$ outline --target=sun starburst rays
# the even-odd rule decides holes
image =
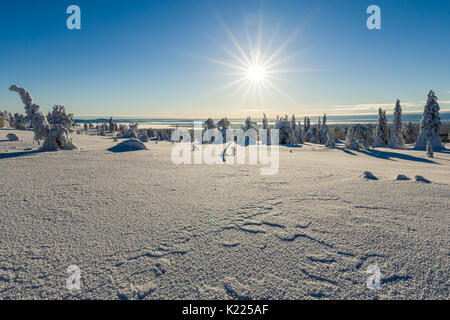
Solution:
[[[248,25],[245,26],[244,35],[247,41],[247,45],[241,45],[230,29],[225,23],[223,19],[218,15],[219,20],[226,33],[233,44],[234,50],[230,49],[215,39],[214,42],[230,57],[231,61],[225,61],[209,58],[205,59],[209,61],[234,70],[233,72],[227,72],[225,75],[238,77],[217,90],[221,91],[232,88],[235,90],[230,94],[230,98],[242,93],[241,105],[245,103],[251,98],[253,103],[257,100],[264,105],[266,95],[272,99],[275,97],[275,93],[293,101],[289,95],[275,83],[283,79],[273,76],[276,75],[298,72],[305,72],[301,69],[278,69],[275,67],[280,67],[288,61],[298,56],[303,51],[299,51],[287,56],[281,57],[285,50],[298,34],[299,30],[295,31],[281,46],[273,50],[274,45],[278,31],[274,32],[267,45],[263,49],[262,42],[262,18],[260,14],[257,24],[256,40],[252,41],[251,34]]]

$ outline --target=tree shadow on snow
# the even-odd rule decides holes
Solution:
[[[39,149],[37,150],[26,151],[20,152],[4,153],[0,153],[0,159],[17,158],[17,157],[28,156],[39,153],[43,152],[43,151]]]
[[[420,162],[427,163],[437,164],[437,163],[431,160],[404,154],[395,152],[382,151],[378,150],[372,150],[363,150],[355,151],[361,153],[378,158],[388,160],[394,160],[393,158],[404,160]]]
[[[334,148],[342,151],[348,154],[356,156],[356,155],[358,155],[353,152],[347,149],[342,147],[337,147],[337,146]]]

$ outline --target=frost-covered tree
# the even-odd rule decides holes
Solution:
[[[256,129],[257,123],[254,121],[252,121],[250,116],[246,118],[244,126],[242,128],[244,132],[250,129]]]
[[[441,124],[439,112],[440,108],[437,100],[438,100],[434,92],[430,89],[427,102],[425,106],[423,114],[420,125],[420,131],[418,139],[416,143],[415,148],[420,149],[426,148],[427,141],[431,141],[430,142],[434,150],[444,149],[440,136]]]
[[[327,133],[325,147],[332,148],[334,148],[336,145],[335,140],[331,134],[330,130],[329,132],[328,130]]]
[[[434,157],[434,153],[432,145],[428,139],[426,149],[426,153],[429,158],[433,158]]]
[[[265,113],[263,113],[263,119],[262,121],[263,129],[266,130],[266,138],[267,145],[270,145],[271,143],[271,139],[270,128],[268,120]],[[263,141],[262,137],[259,138]]]
[[[102,136],[106,136],[106,128],[105,124],[102,124],[98,126],[97,131],[97,135]]]
[[[28,122],[26,118],[26,117],[21,114],[15,113],[10,119],[10,126],[18,130],[26,130],[28,126]]]
[[[64,127],[71,133],[72,129],[74,123],[73,114],[67,114],[64,106],[56,105],[55,105],[51,113],[49,111],[47,118],[48,121],[50,125],[54,126],[58,124]]]
[[[307,116],[305,116],[304,121],[304,129],[303,136],[305,136],[309,130],[311,125],[310,124],[310,118]]]
[[[7,111],[3,112],[0,112],[0,128],[4,128],[9,127],[9,115]]]
[[[68,150],[75,149],[76,147],[72,142],[72,141],[69,137],[69,130],[60,124],[50,125],[46,117],[42,112],[39,105],[36,104],[28,91],[23,88],[14,85],[9,88],[9,90],[18,93],[24,105],[25,105],[26,119],[30,122],[34,132],[34,140],[38,142],[42,140],[44,141],[42,146],[43,150],[50,151],[54,151],[63,149]]]
[[[292,123],[289,120],[287,115],[284,117],[278,118],[278,120],[275,125],[275,129],[279,129],[279,144],[282,145],[292,145],[297,144],[297,141],[295,132],[292,127]]]
[[[342,128],[343,127],[337,126],[336,126],[333,133],[333,137],[336,139],[343,140],[345,139],[345,134],[346,134]]]
[[[212,118],[208,118],[204,123],[203,126],[204,130],[213,129],[217,128],[217,126],[215,124],[213,119]]]
[[[396,104],[394,111],[394,115],[393,124],[390,136],[389,143],[390,146],[396,148],[404,148],[404,141],[402,131],[402,111],[400,103],[400,100],[397,99]]]
[[[220,120],[219,120],[217,124],[217,128],[221,131],[223,137],[223,141],[225,141],[226,137],[226,130],[231,128],[231,124],[227,117],[225,117]]]
[[[304,138],[303,136],[305,142],[317,143],[321,143],[321,134],[318,125],[313,125],[311,126],[310,126],[308,131],[305,133]]]
[[[418,137],[418,133],[416,127],[411,123],[413,122],[409,122],[403,129],[402,131],[405,143],[408,144],[414,143],[416,142]]]
[[[115,130],[115,125],[113,121],[113,119],[114,118],[110,117],[109,122],[109,128],[108,128],[110,132],[114,132]]]
[[[228,121],[227,117],[225,117],[220,120],[219,120],[217,124],[217,128],[221,129],[219,130],[224,130],[229,129],[231,128],[231,124],[229,120]]]
[[[328,140],[327,136],[328,136],[329,129],[327,125],[327,118],[326,114],[324,114],[323,118],[322,122],[323,121],[321,125],[319,125],[319,130],[320,140],[323,144],[324,143]],[[319,118],[319,124],[320,122],[320,116]]]
[[[386,112],[381,109],[383,108],[379,108],[378,113],[378,123],[376,128],[375,141],[375,146],[378,147],[386,146],[388,144],[389,140],[389,131],[388,127],[387,122]]]
[[[360,124],[356,124],[351,126],[347,131],[346,139],[345,141],[345,145],[347,149],[359,150],[361,147],[367,150],[374,145],[371,130]]]

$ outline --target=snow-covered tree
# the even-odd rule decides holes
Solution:
[[[278,120],[275,125],[275,129],[279,129],[279,144],[282,145],[292,145],[297,144],[297,141],[296,134],[292,127],[292,123],[289,120],[287,115],[284,117],[278,118]]]
[[[77,148],[69,137],[69,130],[60,124],[50,125],[45,115],[41,111],[40,106],[36,104],[28,91],[13,84],[8,90],[18,93],[24,105],[25,105],[26,119],[30,122],[34,132],[34,140],[38,142],[44,140],[42,148],[47,151],[54,151],[62,149],[68,150]]]
[[[302,130],[300,122],[297,123],[296,120],[294,113],[291,118],[291,123],[292,133],[290,133],[294,136],[291,139],[293,143],[291,144],[298,144],[303,142],[303,136],[301,130]]]
[[[434,157],[434,153],[432,145],[428,139],[426,149],[426,153],[429,158],[433,158]]]
[[[427,102],[425,106],[422,118],[420,125],[420,131],[418,139],[416,143],[415,148],[420,149],[426,148],[427,141],[431,141],[430,142],[434,150],[444,149],[440,136],[441,124],[439,112],[440,108],[437,100],[438,100],[434,92],[430,89]]]
[[[104,124],[102,124],[98,126],[97,131],[97,135],[102,136],[106,136],[106,125]]]
[[[343,129],[339,126],[336,126],[334,130],[333,137],[336,139],[342,140],[345,139],[345,134],[346,134]]]
[[[369,129],[362,125],[357,124],[351,126],[347,131],[345,143],[347,149],[359,150],[361,147],[367,150],[374,145],[374,141],[373,143],[372,133]]]
[[[325,113],[323,117],[322,123],[319,127],[320,132],[319,133],[320,137],[320,141],[323,143],[324,143],[328,140],[327,136],[328,136],[329,129],[327,125],[327,117]],[[319,124],[320,122],[320,116],[319,118]]]
[[[208,118],[204,123],[203,125],[204,129],[205,130],[218,128],[217,127],[215,124],[213,119],[212,118]]]
[[[310,118],[306,116],[305,115],[304,122],[304,129],[303,136],[305,136],[309,130],[311,125],[310,124]]]
[[[386,146],[388,144],[389,140],[389,131],[388,127],[387,122],[386,112],[381,109],[383,108],[379,108],[378,113],[378,123],[376,127],[375,142],[375,146],[378,147]]]
[[[308,130],[303,137],[305,142],[317,143],[321,143],[321,134],[318,125],[311,125]]]
[[[402,131],[405,143],[408,144],[414,143],[416,142],[418,137],[418,133],[416,127],[411,123],[413,122],[409,122],[403,129]]]
[[[7,111],[3,112],[0,112],[0,128],[4,128],[9,127],[9,115]]]
[[[246,118],[244,126],[242,128],[244,132],[250,129],[256,129],[257,123],[254,121],[252,121],[250,116]]]
[[[268,120],[265,113],[263,113],[263,119],[262,121],[263,129],[267,130],[266,131],[266,138],[267,145],[270,145],[271,143],[271,139],[270,128]],[[264,138],[260,137],[261,141],[263,141],[263,139]]]
[[[114,118],[110,117],[109,122],[109,128],[108,128],[110,132],[114,132],[115,130],[115,125],[113,121],[113,119]]]
[[[217,124],[217,128],[218,128],[222,131],[226,130],[231,128],[231,124],[227,117],[225,117],[220,120],[219,120]]]
[[[223,137],[223,141],[225,141],[226,137],[226,130],[231,128],[231,124],[227,117],[225,117],[220,120],[219,120],[217,124],[217,128],[221,131]]]
[[[329,148],[334,148],[336,145],[335,140],[331,134],[331,132],[329,131],[327,131],[326,141],[325,146]]]
[[[29,124],[26,118],[26,117],[21,114],[15,113],[10,119],[10,126],[18,130],[26,130]]]
[[[49,111],[47,118],[49,124],[53,126],[58,124],[64,127],[70,132],[72,131],[73,123],[74,123],[73,114],[67,114],[64,106],[56,105],[55,105],[51,113]]]
[[[393,125],[392,128],[389,141],[389,145],[392,147],[397,148],[404,148],[404,141],[402,131],[402,111],[400,103],[400,100],[397,99],[396,104],[394,111]]]

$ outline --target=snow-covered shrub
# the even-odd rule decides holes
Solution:
[[[379,108],[378,113],[378,123],[376,127],[375,144],[376,147],[380,147],[385,146],[388,144],[389,140],[389,129],[387,123],[387,121],[386,112],[381,109],[383,108]]]
[[[61,149],[68,150],[77,148],[69,137],[69,132],[67,128],[59,124],[51,126],[47,120],[46,116],[40,111],[40,106],[35,103],[34,102],[29,92],[23,88],[14,85],[9,88],[10,91],[17,92],[25,106],[26,115],[26,120],[30,122],[34,132],[34,140],[38,142],[44,140],[42,148],[47,151],[56,151]]]
[[[173,129],[160,129],[162,130],[158,130],[156,134],[157,140],[162,141],[171,141],[172,133],[173,133]]]
[[[138,126],[138,123],[131,123],[128,128],[122,136],[122,138],[138,138],[137,130]]]
[[[345,145],[347,149],[359,150],[361,147],[367,150],[371,147],[373,147],[374,142],[373,141],[372,134],[371,130],[360,124],[356,124],[351,126],[347,131],[347,133],[345,141]]]
[[[8,140],[11,141],[18,141],[20,140],[18,136],[16,134],[10,133],[7,136]]]
[[[404,148],[404,141],[402,131],[402,111],[400,103],[400,100],[397,99],[394,114],[393,124],[390,136],[389,143],[390,146],[396,148]]]
[[[418,133],[416,127],[411,123],[413,122],[409,122],[403,129],[402,132],[404,139],[405,143],[408,144],[414,143],[416,142],[418,137]]]
[[[428,139],[426,149],[426,153],[429,158],[433,158],[434,157],[434,153],[432,145]]]
[[[425,106],[423,114],[420,125],[420,131],[419,136],[415,145],[415,148],[420,149],[424,149],[429,141],[435,150],[444,149],[440,136],[441,124],[439,112],[440,108],[436,97],[434,92],[430,89],[427,102]]]
[[[134,138],[130,138],[130,139],[124,141],[109,149],[110,151],[117,152],[135,151],[142,150],[147,150],[147,148],[144,143],[143,143],[139,140]]]
[[[139,140],[142,142],[149,142],[149,138],[146,131],[145,130],[143,134],[139,136]]]

